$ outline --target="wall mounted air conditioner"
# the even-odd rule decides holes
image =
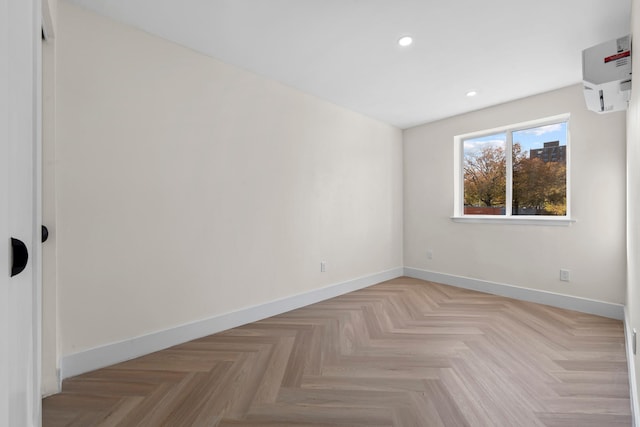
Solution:
[[[582,54],[584,92],[587,108],[598,113],[603,113],[627,109],[631,90],[631,36],[626,36],[603,43],[584,50]]]

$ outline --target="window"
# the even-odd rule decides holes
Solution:
[[[544,119],[455,137],[456,169],[456,186],[454,218],[499,219],[569,219],[568,188],[568,133],[569,114]]]

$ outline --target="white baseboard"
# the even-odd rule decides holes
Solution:
[[[435,272],[409,267],[404,267],[405,276],[487,293],[551,306],[620,320],[624,320],[624,305],[594,300],[544,291],[481,280]]]
[[[503,296],[602,316],[621,320],[625,318],[623,305],[610,303],[486,281],[434,272],[408,267],[400,267],[332,285],[305,293],[299,294],[187,324],[122,341],[108,344],[65,356],[61,358],[60,380],[128,360],[182,343],[229,329],[302,307],[405,275],[410,277]]]
[[[256,321],[302,307],[402,276],[404,268],[398,267],[393,269],[339,283],[322,288],[242,309],[203,320],[119,342],[112,343],[65,356],[61,360],[61,380],[77,375],[128,360],[182,343]]]
[[[633,349],[633,334],[631,324],[627,307],[624,308],[624,325],[626,348],[629,381],[632,418],[632,425],[635,427],[640,427],[640,409],[638,401],[638,394]]]

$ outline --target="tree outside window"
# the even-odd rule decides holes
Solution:
[[[462,162],[464,215],[545,216],[567,216],[567,120],[533,127],[521,127],[515,126],[502,132],[462,139]],[[510,159],[505,155],[510,151]]]

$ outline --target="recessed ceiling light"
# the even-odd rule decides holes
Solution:
[[[471,90],[466,93],[467,98],[468,97],[473,97],[477,95],[478,94],[477,91],[473,90]]]
[[[405,47],[410,45],[414,42],[413,41],[412,37],[408,36],[403,36],[398,40],[398,44],[403,47]]]

